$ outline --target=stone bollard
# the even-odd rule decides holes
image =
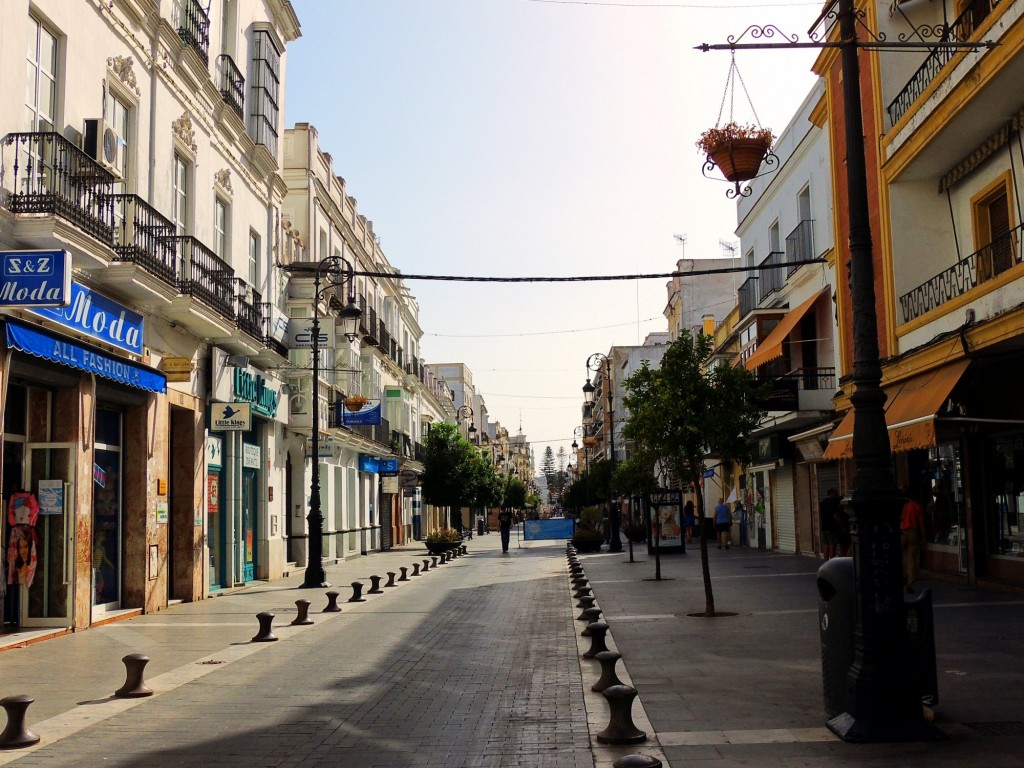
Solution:
[[[371,588],[367,592],[367,594],[381,594],[383,591],[380,586],[381,579],[382,577],[378,575],[372,575],[368,578],[370,578],[371,584]]]
[[[591,639],[591,645],[590,649],[583,653],[583,657],[588,658],[595,658],[597,653],[610,650],[606,647],[605,636],[609,629],[609,625],[603,622],[592,622],[585,628],[589,631]]]
[[[589,586],[589,579],[584,575],[580,574],[573,577],[571,580],[574,589],[578,589],[582,587]]]
[[[338,606],[337,601],[340,596],[340,593],[333,591],[328,591],[326,595],[328,602],[323,612],[340,612],[343,610]]]
[[[582,575],[584,572],[584,568],[582,564],[577,562],[570,564],[569,569],[571,575]]]
[[[308,617],[308,613],[311,602],[306,599],[297,599],[295,603],[297,611],[297,617],[289,624],[296,626],[312,625],[314,621]]]
[[[663,764],[661,760],[651,755],[641,754],[638,753],[624,756],[616,760],[612,764],[612,768],[662,768]]]
[[[578,600],[585,596],[592,596],[593,594],[592,590],[590,586],[582,586],[574,590],[573,598]]]
[[[126,680],[122,687],[115,691],[113,695],[119,698],[139,698],[153,695],[153,691],[144,684],[144,670],[149,661],[148,657],[142,654],[135,653],[124,656],[122,660],[126,669]]]
[[[596,599],[593,595],[588,596],[579,599],[577,606],[585,610],[594,606]],[[582,619],[584,614],[581,614],[578,618]]]
[[[396,572],[387,572],[388,579],[384,586],[386,588],[392,588],[397,586],[396,581]]]
[[[397,580],[397,581],[402,582],[409,580],[408,573],[408,567],[400,567],[399,570],[401,574]]]
[[[279,640],[272,630],[272,625],[275,614],[271,612],[260,612],[256,617],[259,623],[259,632],[250,640],[253,642],[271,642]]]
[[[416,563],[412,566],[413,570],[411,574],[411,577],[415,577],[420,575],[420,564]]]
[[[348,602],[353,603],[367,601],[362,595],[363,584],[360,582],[352,582],[353,595],[349,598]]]
[[[610,710],[610,721],[608,727],[597,734],[597,739],[600,743],[611,744],[629,744],[638,743],[646,740],[646,733],[636,728],[632,720],[631,710],[633,701],[637,694],[635,688],[623,685],[614,685],[604,689],[603,694],[609,704]]]
[[[442,565],[448,563],[450,559],[450,552],[446,550],[440,554],[440,562]]]
[[[463,544],[461,545],[460,546],[461,554],[465,555],[468,554],[468,549],[467,545]]]
[[[592,607],[585,608],[578,618],[576,620],[583,621],[589,626],[589,624],[599,621],[602,612],[600,608],[590,606]],[[586,627],[581,633],[581,636],[589,637],[590,634]]]
[[[440,559],[436,556],[432,556],[431,559],[431,567],[435,569],[438,565],[438,561]]]
[[[578,602],[576,603],[575,607],[583,609],[581,608],[591,607],[592,604],[588,604],[584,602],[587,598],[593,598],[596,600],[592,594],[585,594],[580,597]]]
[[[28,706],[35,701],[32,697],[23,694],[10,696],[0,699],[0,706],[5,710],[7,717],[7,724],[0,736],[0,749],[17,749],[34,745],[40,741],[40,737],[26,727],[26,714]]]
[[[619,653],[612,651],[604,651],[596,654],[594,658],[601,663],[601,674],[599,679],[591,688],[592,691],[601,692],[614,685],[623,685],[622,681],[618,679],[615,669],[617,661],[622,657]]]
[[[423,562],[423,566],[420,573],[425,573],[429,571],[431,566],[430,564],[430,560],[424,558]]]

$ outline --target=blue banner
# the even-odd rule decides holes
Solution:
[[[357,412],[352,412],[339,405],[342,411],[344,426],[377,425],[381,425],[381,405],[379,401],[374,404],[368,404],[364,406]]]
[[[161,374],[130,362],[115,358],[8,320],[6,327],[7,345],[13,349],[57,363],[65,365],[109,379],[119,383],[145,390],[160,393],[166,392],[166,378]]]
[[[65,307],[70,303],[71,281],[71,257],[65,250],[43,251],[0,252],[0,305],[22,307]]]
[[[570,518],[551,518],[553,519],[529,520],[524,521],[524,540],[564,540],[572,538],[574,534],[574,521]]]
[[[78,283],[72,282],[70,302],[68,306],[56,309],[32,308],[33,312],[58,323],[67,328],[134,354],[141,355],[143,350],[143,316],[108,298]]]

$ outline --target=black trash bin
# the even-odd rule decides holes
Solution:
[[[830,559],[819,568],[816,581],[819,597],[819,624],[822,659],[823,685],[826,712],[830,718],[851,710],[852,703],[848,683],[848,673],[854,659],[855,593],[855,576],[853,558],[843,557]]]
[[[483,535],[485,531],[484,529],[485,525],[485,520],[481,516],[477,521],[477,535]]]
[[[929,706],[934,706],[940,702],[937,687],[937,669],[935,645],[933,607],[931,590],[925,589],[918,595],[904,602],[907,638],[910,661],[916,674],[916,680],[922,703]]]

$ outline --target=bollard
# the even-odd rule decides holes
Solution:
[[[623,685],[613,685],[602,692],[609,704],[611,717],[608,727],[597,734],[597,739],[600,743],[611,744],[629,744],[638,743],[646,740],[646,733],[636,728],[632,720],[631,711],[633,701],[637,694],[635,688]]]
[[[578,600],[585,596],[592,596],[593,594],[592,590],[590,586],[581,586],[575,590],[573,594],[573,598]]]
[[[311,602],[306,599],[297,599],[295,603],[297,610],[297,617],[289,624],[296,626],[312,625],[314,621],[308,617],[308,613]]]
[[[337,605],[337,601],[340,596],[340,593],[333,591],[328,591],[326,595],[328,602],[323,612],[340,612],[343,610]]]
[[[275,614],[271,612],[260,612],[256,617],[260,624],[259,632],[250,640],[253,642],[271,642],[279,640],[272,630],[272,625]]]
[[[430,565],[430,560],[426,559],[425,559],[421,562],[423,562],[423,566],[421,570],[421,573],[425,573],[429,571],[431,566]]]
[[[438,562],[439,558],[436,556],[432,556],[431,559],[431,567],[434,568],[438,567]]]
[[[581,596],[575,606],[576,607],[581,608],[591,607],[591,603],[590,605],[583,602],[588,598],[593,598],[596,600],[592,594],[586,594]]]
[[[413,567],[413,572],[411,573],[411,577],[415,577],[420,575],[420,566],[418,563],[414,563],[412,567]]]
[[[367,594],[380,594],[384,591],[380,587],[380,582],[382,577],[378,575],[372,575],[368,578],[370,578],[371,584],[371,588],[367,592]]]
[[[601,674],[599,679],[591,688],[592,691],[601,692],[614,685],[623,685],[622,681],[618,679],[615,669],[617,661],[622,657],[619,653],[612,651],[604,651],[596,654],[594,658],[601,663]]]
[[[390,588],[398,586],[395,582],[396,572],[387,572],[388,579],[384,586],[386,588]]]
[[[122,660],[126,669],[126,680],[122,687],[115,691],[113,695],[119,698],[139,698],[153,695],[153,691],[146,686],[143,678],[145,666],[149,663],[149,658],[142,654],[135,653],[124,656]]]
[[[354,603],[367,601],[362,595],[363,584],[360,582],[352,582],[353,595],[347,602]]]
[[[651,755],[641,754],[640,753],[623,756],[612,763],[612,768],[662,768],[663,764],[661,760]]]
[[[571,579],[574,589],[578,589],[582,587],[589,586],[589,579],[583,574],[575,576]]]
[[[591,595],[581,598],[576,606],[585,610],[586,609],[594,607],[595,600],[597,599]],[[583,618],[582,614],[577,618]]]
[[[446,550],[440,554],[440,562],[442,565],[448,563],[450,558],[450,552]]]
[[[602,612],[600,608],[591,606],[584,609],[581,614],[577,618],[577,620],[586,622],[587,625],[594,622],[599,621]],[[581,632],[581,636],[590,636],[590,634],[586,628]]]
[[[591,648],[584,653],[582,657],[589,658],[594,658],[597,653],[610,650],[606,647],[605,636],[609,629],[609,625],[603,622],[593,622],[585,628],[590,632],[591,642]]]
[[[467,545],[463,544],[460,546],[461,554],[465,555],[468,554],[468,550]]]
[[[400,567],[399,570],[401,574],[397,580],[397,581],[402,582],[409,580],[408,573],[408,568],[404,567]]]
[[[28,706],[35,702],[32,697],[23,694],[10,696],[0,699],[0,706],[5,710],[7,717],[7,724],[0,736],[0,749],[17,749],[34,745],[40,741],[40,737],[26,727],[26,714]]]

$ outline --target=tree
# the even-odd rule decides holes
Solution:
[[[560,504],[562,495],[565,489],[567,458],[567,453],[563,445],[558,450],[556,455],[557,459],[556,482],[557,495]]]
[[[621,461],[616,465],[612,480],[613,490],[620,495],[632,497],[641,497],[649,509],[650,493],[658,488],[654,470],[654,460],[648,450],[634,450],[627,460]],[[655,579],[661,580],[660,548],[658,546],[659,538],[655,537]],[[626,535],[629,542],[630,562],[634,562],[633,555],[633,540],[632,531],[628,530]],[[631,529],[635,522],[631,514],[629,522]]]
[[[556,487],[556,473],[554,453],[550,445],[545,448],[541,464],[541,474],[544,476],[547,488],[549,500],[551,499]]]
[[[706,457],[713,456],[720,461],[748,461],[751,451],[747,437],[763,418],[763,394],[755,378],[746,368],[708,364],[713,347],[711,338],[702,334],[693,335],[684,330],[668,348],[658,369],[652,369],[647,361],[624,382],[626,394],[622,401],[630,414],[622,434],[667,467],[681,485],[692,485],[696,494],[696,509],[702,531],[706,512],[702,483]],[[715,616],[715,606],[709,568],[706,537],[699,536],[706,604],[704,616]]]
[[[423,497],[429,504],[449,508],[449,525],[454,528],[451,510],[472,505],[479,491],[481,473],[479,452],[459,433],[457,425],[446,423],[433,424],[427,435],[424,445],[424,471],[421,482]]]

